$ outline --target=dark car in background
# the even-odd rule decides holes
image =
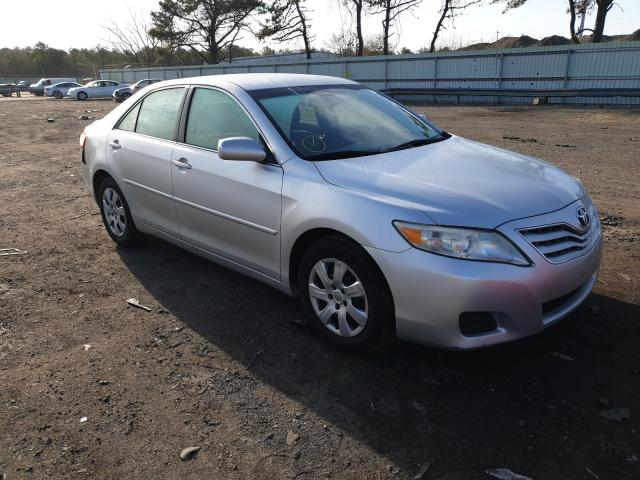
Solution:
[[[162,81],[158,79],[143,79],[133,84],[115,91],[112,96],[114,101],[118,102],[122,102],[140,90],[150,85]]]
[[[3,83],[0,84],[0,94],[4,97],[10,97],[14,93],[18,94],[19,97],[21,93],[30,91],[29,82],[25,80],[21,80],[16,83],[13,82]]]

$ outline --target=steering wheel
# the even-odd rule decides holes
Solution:
[[[301,129],[291,130],[293,142],[302,149],[311,154],[320,154],[325,152],[327,148],[327,138],[326,134],[319,135],[321,134],[307,130]]]

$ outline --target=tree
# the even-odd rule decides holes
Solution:
[[[572,40],[576,43],[580,43],[578,36],[583,31],[589,31],[593,32],[592,43],[598,43],[603,40],[606,17],[608,13],[612,8],[615,3],[614,0],[567,0],[569,5],[568,12],[570,15],[570,32]],[[578,13],[582,15],[586,14],[587,10],[595,5],[597,9],[594,29],[582,29],[578,32],[575,31],[575,21]],[[505,5],[504,12],[524,5],[529,0],[492,0],[491,4],[504,3]]]
[[[109,36],[108,40],[114,50],[129,58],[134,62],[140,65],[149,66],[156,64],[158,55],[159,40],[150,34],[151,26],[149,22],[134,11],[129,8],[129,19],[127,23],[122,26],[114,21],[103,27],[107,32]]]
[[[366,39],[364,47],[364,55],[369,56],[382,55],[384,52],[384,40],[383,35],[384,34],[380,33],[369,37]]]
[[[364,13],[371,2],[367,0],[341,0],[343,4],[352,16],[355,22],[356,32],[355,30],[356,38],[356,43],[355,54],[358,56],[364,56],[364,39],[362,25],[362,18]]]
[[[584,30],[584,26],[582,24],[580,28],[576,33],[575,23],[576,24],[577,15],[580,15],[583,22],[587,11],[591,9],[593,5],[593,0],[568,0],[569,4],[568,11],[570,15],[570,26],[569,24],[571,40],[576,44],[580,44],[579,34],[580,36]]]
[[[609,11],[610,11],[614,4],[614,0],[595,0],[597,7],[597,9],[594,30],[593,31],[593,42],[598,43],[602,41],[604,33],[604,29],[605,25],[606,17]]]
[[[355,47],[352,34],[343,28],[340,32],[333,33],[327,42],[325,42],[325,47],[331,52],[341,56],[351,56],[355,54]]]
[[[374,14],[382,14],[384,15],[382,23],[383,29],[383,54],[387,56],[390,52],[390,38],[392,34],[392,28],[395,26],[398,19],[402,14],[415,8],[423,1],[421,0],[369,0]]]
[[[225,58],[225,50],[229,54],[241,31],[246,28],[251,15],[255,13],[262,4],[262,0],[161,0],[159,6],[160,10],[152,12],[153,26],[149,34],[175,49],[186,48],[193,52],[205,63],[218,63]]]
[[[309,19],[305,5],[305,0],[272,0],[262,11],[268,15],[265,23],[261,24],[261,29],[258,34],[259,39],[271,38],[278,42],[287,42],[301,38],[303,41],[307,59],[311,59],[311,43]]]
[[[461,11],[473,5],[479,4],[482,0],[443,0],[443,3],[440,12],[441,13],[434,32],[430,46],[429,52],[435,52],[435,45],[441,30],[445,28],[444,23],[445,21],[449,20],[453,21],[454,17]]]
[[[66,67],[67,53],[63,50],[52,48],[42,42],[37,42],[33,48],[29,49],[31,63],[35,71],[39,72],[43,75],[64,71]]]

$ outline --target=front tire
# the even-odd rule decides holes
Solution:
[[[53,96],[57,99],[59,100],[63,98],[63,93],[57,90],[53,92]]]
[[[122,246],[129,246],[138,242],[141,236],[134,224],[130,210],[125,198],[115,181],[111,178],[106,178],[101,184],[99,190],[98,198],[103,222],[108,233],[114,242]]]
[[[311,320],[310,324],[317,333],[335,345],[353,351],[373,351],[380,350],[389,345],[394,338],[394,311],[392,299],[386,283],[381,273],[371,259],[359,247],[340,237],[330,237],[314,243],[303,256],[298,273],[298,289],[301,301]]]
[[[88,96],[86,92],[79,92],[77,95],[77,100],[82,101],[83,101],[87,100]]]

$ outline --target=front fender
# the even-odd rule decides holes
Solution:
[[[401,252],[411,248],[393,227],[392,222],[397,219],[418,223],[432,223],[431,219],[423,212],[387,198],[371,196],[365,193],[350,190],[330,184],[323,179],[312,162],[295,158],[283,164],[284,172],[282,199],[282,259],[281,270],[283,283],[287,283],[291,253],[296,241],[306,232],[316,229],[331,229],[349,237],[362,246],[395,252]]]

